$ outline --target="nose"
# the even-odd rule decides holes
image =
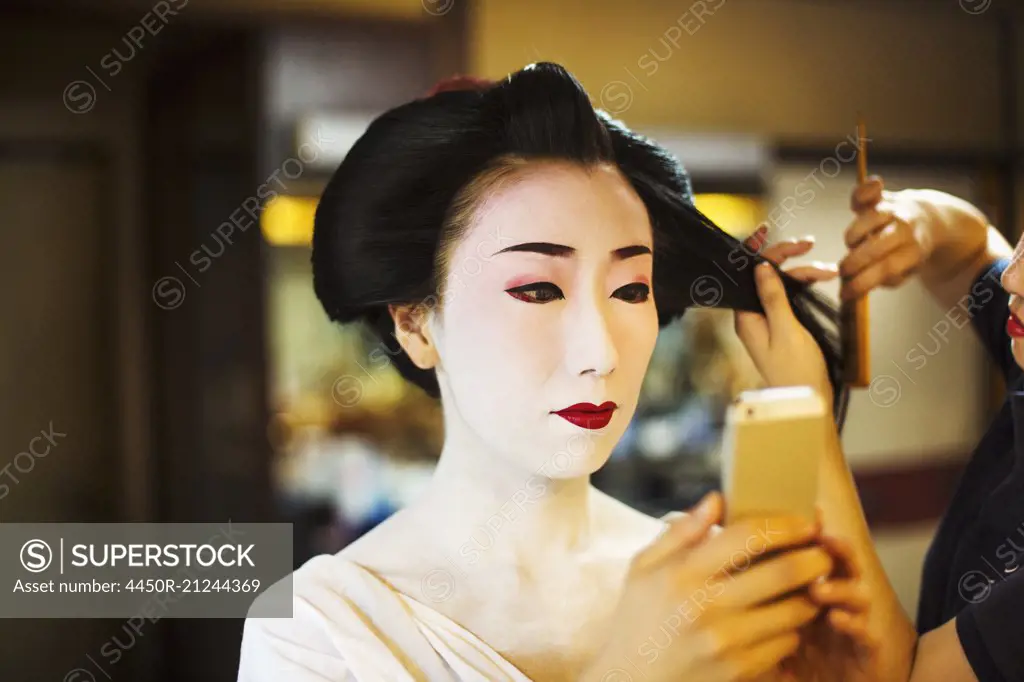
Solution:
[[[566,332],[566,347],[567,365],[573,374],[606,377],[616,369],[618,362],[618,355],[610,317],[609,302],[597,299],[579,303],[572,315],[568,316]]]
[[[1021,283],[1021,268],[1019,260],[1013,260],[1003,272],[1000,280],[1000,284],[1003,289],[1010,294],[1010,304],[1012,307],[1016,303],[1015,299],[1019,299],[1022,290]]]
[[[1021,271],[1022,265],[1021,261],[1024,254],[1024,235],[1017,244],[1013,253],[1009,264],[1004,270],[1000,279],[1000,283],[1004,290],[1013,295],[1021,295],[1022,291],[1022,275]]]

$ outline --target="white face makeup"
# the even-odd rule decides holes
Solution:
[[[491,193],[477,213],[477,220],[451,254],[442,315],[431,324],[440,359],[437,370],[445,409],[447,430],[460,430],[515,465],[556,479],[586,475],[603,466],[631,419],[659,330],[652,288],[652,236],[646,208],[624,178],[612,166],[586,170],[570,164],[540,163],[526,166],[515,181]],[[609,402],[617,404],[611,412],[560,411],[584,402],[599,406]]]
[[[1010,295],[1008,316],[1016,316],[1018,323],[1024,320],[1024,261],[1024,237],[1022,237],[1015,249],[1009,266],[1004,270],[1001,280],[1001,285]],[[1006,327],[1011,339],[1011,350],[1016,363],[1024,369],[1024,336],[1020,335],[1022,331],[1018,325],[1011,323]]]

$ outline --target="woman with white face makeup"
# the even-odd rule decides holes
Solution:
[[[915,274],[957,327],[970,323],[1006,380],[1007,398],[968,463],[925,560],[917,623],[920,635],[910,679],[914,682],[1015,682],[1024,679],[1024,451],[1024,305],[1024,238],[1014,250],[978,209],[961,199],[933,190],[885,191],[880,179],[874,178],[856,189],[851,200],[858,215],[844,235],[850,250],[840,266],[844,281],[840,296],[855,299],[880,286],[896,287]]]
[[[829,399],[838,369],[836,349],[817,315],[832,313],[801,283],[752,254],[738,267],[742,246],[693,210],[689,181],[673,157],[592,107],[580,85],[560,66],[539,63],[496,83],[461,83],[383,114],[354,146],[326,188],[317,210],[313,254],[315,290],[332,320],[367,322],[402,375],[442,401],[446,439],[433,479],[424,495],[336,555],[316,557],[294,573],[294,617],[247,619],[241,651],[239,681],[542,680],[562,681],[816,679],[874,681],[884,659],[870,636],[862,583],[876,585],[881,568],[863,550],[863,517],[822,506],[825,527],[853,543],[822,535],[820,526],[785,517],[754,519],[712,533],[723,511],[717,494],[671,522],[648,517],[596,490],[588,477],[605,463],[633,415],[659,328],[691,307],[694,284],[721,271],[717,304],[737,309],[737,329],[770,385],[811,385]],[[840,456],[823,482],[833,505],[857,501]],[[781,259],[785,246],[766,253]]]

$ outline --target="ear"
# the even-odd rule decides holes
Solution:
[[[414,364],[421,369],[430,369],[436,366],[439,356],[428,323],[431,311],[427,306],[420,304],[389,304],[388,310],[395,324],[395,336],[403,349]]]

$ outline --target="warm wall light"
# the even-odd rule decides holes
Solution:
[[[733,237],[740,238],[745,238],[753,231],[761,219],[761,206],[759,201],[753,197],[739,195],[721,194],[696,194],[695,199],[696,207],[712,221]]]
[[[311,245],[315,210],[318,202],[317,198],[300,196],[283,196],[279,195],[270,200],[264,208],[261,217],[261,231],[267,243],[273,246],[307,246]]]
[[[274,246],[309,246],[312,240],[313,222],[317,201],[314,197],[278,195],[264,207],[261,218],[261,229],[267,243]],[[739,238],[748,236],[760,219],[761,206],[756,198],[738,195],[718,194],[699,194],[694,197],[697,208],[729,234]]]

